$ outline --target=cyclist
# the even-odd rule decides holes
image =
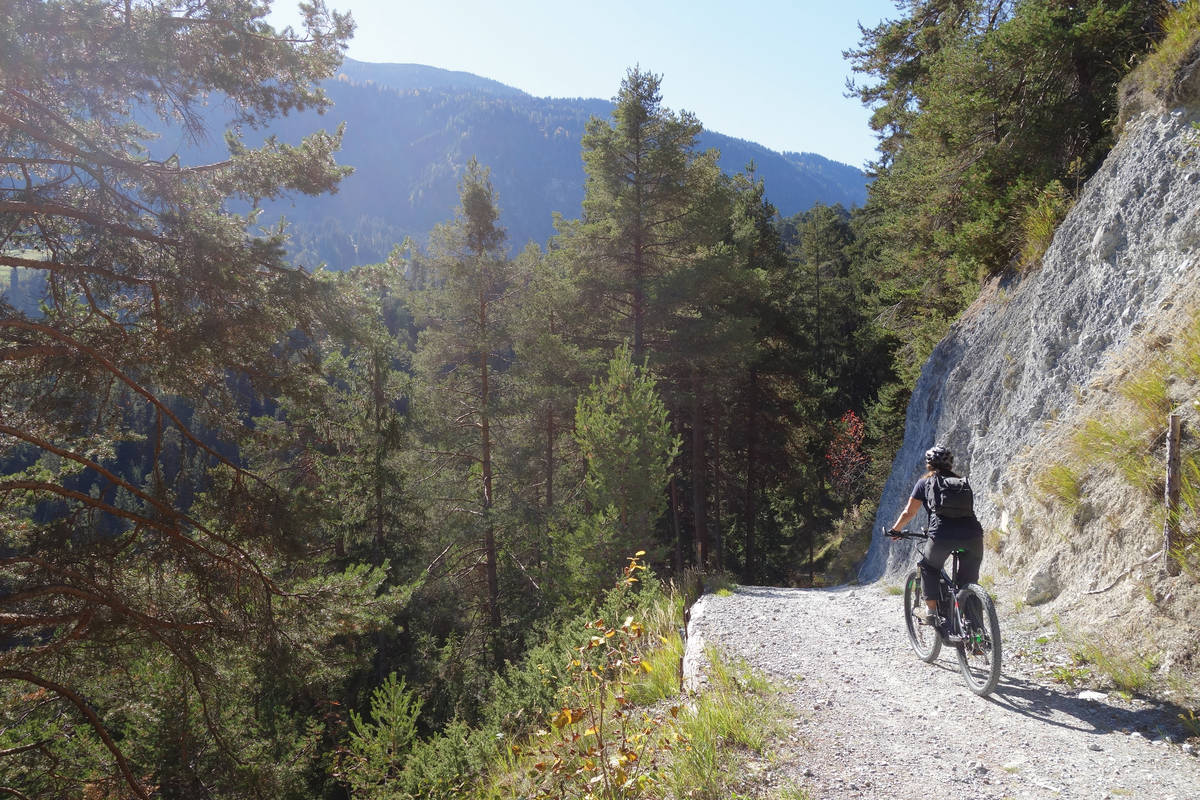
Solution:
[[[935,445],[926,452],[925,457],[927,471],[915,484],[907,504],[888,533],[897,535],[924,505],[927,514],[929,539],[922,544],[922,558],[919,564],[926,607],[923,621],[931,625],[937,623],[937,589],[940,570],[953,550],[962,548],[957,579],[960,587],[977,581],[983,557],[983,534],[981,525],[971,510],[960,516],[945,516],[934,513],[931,502],[931,482],[939,478],[959,478],[952,470],[953,455],[945,446]]]

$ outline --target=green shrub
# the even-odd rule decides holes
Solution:
[[[1200,0],[1188,0],[1163,19],[1163,36],[1144,61],[1142,67],[1147,73],[1153,90],[1161,96],[1165,95],[1170,84],[1174,79],[1177,68],[1184,61],[1192,47],[1200,40]]]
[[[527,734],[543,722],[559,705],[558,693],[568,676],[568,669],[582,633],[591,621],[623,619],[632,616],[641,621],[654,641],[646,643],[648,648],[664,637],[677,637],[677,629],[682,623],[683,599],[673,587],[665,586],[643,567],[639,554],[630,561],[637,564],[637,580],[628,583],[628,574],[596,604],[569,618],[547,626],[540,636],[540,643],[532,647],[519,664],[511,665],[494,680],[482,715],[486,724],[512,737]]]
[[[677,632],[659,637],[660,646],[645,655],[643,660],[651,668],[635,680],[630,687],[628,692],[629,700],[636,706],[649,706],[659,701],[677,696],[680,692],[680,670],[685,644]]]
[[[1133,404],[1141,414],[1145,424],[1154,425],[1161,424],[1173,406],[1169,391],[1168,377],[1170,368],[1166,360],[1160,358],[1153,361],[1124,380],[1119,387],[1119,393]]]
[[[1046,468],[1035,478],[1034,485],[1039,494],[1046,500],[1056,500],[1063,503],[1068,509],[1073,509],[1079,506],[1082,494],[1080,478],[1071,467],[1061,463],[1056,463]]]
[[[646,628],[631,615],[618,624],[599,619],[587,624],[588,636],[568,667],[567,681],[559,693],[560,709],[526,746],[514,745],[512,749],[530,763],[528,770],[509,770],[507,792],[518,797],[551,798],[576,797],[592,800],[627,800],[648,795],[660,781],[670,751],[679,740],[673,720],[679,707],[654,711],[636,706],[632,698],[636,680],[656,668],[643,655],[649,651]],[[629,567],[631,573],[641,567],[635,560]]]
[[[1161,660],[1156,652],[1139,653],[1130,649],[1127,645],[1115,646],[1100,638],[1075,636],[1069,647],[1069,651],[1076,662],[1075,666],[1092,665],[1094,672],[1109,679],[1118,690],[1131,694],[1142,693],[1153,684],[1152,674]]]
[[[349,745],[339,764],[339,776],[348,783],[353,797],[386,797],[390,785],[394,784],[414,743],[422,702],[394,672],[371,693],[369,718],[365,718],[354,710],[350,711]]]
[[[736,576],[731,573],[724,571],[706,574],[703,579],[705,588],[708,592],[716,594],[719,596],[729,596],[737,587]]]
[[[1200,579],[1200,454],[1194,450],[1181,453],[1180,494],[1180,505],[1176,513],[1176,521],[1179,526],[1180,531],[1179,548],[1170,554],[1180,565],[1184,571],[1195,579]]]
[[[1133,420],[1134,425],[1129,427],[1114,417],[1087,420],[1074,435],[1073,448],[1084,464],[1107,464],[1115,467],[1129,484],[1153,496],[1157,495],[1155,488],[1160,480],[1162,469],[1160,461],[1152,446],[1154,438],[1150,430]]]
[[[1036,202],[1026,208],[1021,227],[1022,242],[1020,250],[1020,263],[1022,272],[1028,272],[1040,264],[1041,260],[1052,241],[1054,233],[1071,208],[1073,201],[1061,181],[1053,180],[1043,188],[1037,198]]]
[[[1066,666],[1056,666],[1051,669],[1051,676],[1056,682],[1063,683],[1073,688],[1081,685],[1085,685],[1091,678],[1091,671],[1085,667],[1076,665],[1068,665]]]

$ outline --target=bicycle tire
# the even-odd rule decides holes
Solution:
[[[961,618],[963,637],[956,647],[960,670],[971,691],[980,696],[986,696],[994,690],[998,683],[1001,671],[1002,648],[999,624],[993,600],[979,584],[969,584],[960,594],[959,611]]]
[[[914,569],[906,579],[904,595],[904,612],[908,639],[917,656],[926,663],[931,663],[937,659],[942,646],[941,637],[935,628],[918,619],[916,615],[925,605],[923,596],[920,590],[920,574]]]

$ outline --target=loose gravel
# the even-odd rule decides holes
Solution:
[[[1019,800],[1049,798],[1104,800],[1132,797],[1159,800],[1200,799],[1200,758],[1177,718],[1179,709],[1056,683],[1045,675],[1050,646],[1021,631],[1006,629],[1003,613],[1004,669],[998,689],[987,699],[972,694],[960,675],[953,648],[945,647],[933,665],[919,661],[908,644],[902,617],[902,599],[881,584],[827,589],[740,587],[728,595],[706,594],[691,608],[684,668],[686,681],[696,691],[704,691],[705,647],[712,644],[728,657],[742,658],[780,686],[792,733],[779,742],[770,757],[746,766],[757,796],[772,796],[772,787],[801,786],[816,800],[841,800],[850,798]]]

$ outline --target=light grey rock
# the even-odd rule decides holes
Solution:
[[[1042,566],[1031,574],[1024,599],[1028,605],[1039,605],[1055,599],[1061,591],[1056,570],[1052,562]]]

